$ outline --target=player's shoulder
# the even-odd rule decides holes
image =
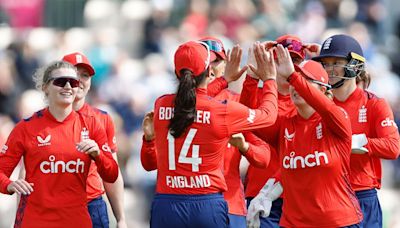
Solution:
[[[40,109],[42,110],[37,111],[30,116],[31,117],[25,118],[20,122],[30,122],[32,123],[37,121],[43,119],[44,115],[45,109]]]
[[[371,107],[372,106],[376,107],[378,106],[380,107],[385,106],[389,106],[389,105],[386,100],[386,99],[383,98],[370,91],[364,90],[364,96],[366,97],[367,101],[367,105]]]

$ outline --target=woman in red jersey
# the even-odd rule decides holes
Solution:
[[[224,198],[228,203],[229,228],[246,228],[246,203],[244,197],[243,186],[240,175],[240,162],[243,155],[253,166],[261,168],[266,168],[270,159],[269,146],[263,141],[249,132],[238,134],[231,138],[224,153],[224,175],[227,187],[227,191],[223,193]],[[206,44],[216,57],[210,64],[211,78],[216,78],[207,87],[207,94],[218,100],[222,100],[239,101],[240,95],[228,89],[228,81],[235,80],[248,68],[246,67],[240,68],[240,58],[235,58],[235,56],[227,56],[225,52],[225,48],[220,40],[214,37],[205,37],[199,40]],[[144,134],[141,152],[141,159],[143,167],[149,171],[157,169],[156,153],[154,142],[155,137],[153,123],[154,112],[145,115],[143,122],[143,130]]]
[[[381,163],[381,159],[389,159],[394,160],[398,158],[400,153],[400,138],[398,128],[394,120],[393,112],[387,101],[364,89],[368,87],[369,83],[369,78],[365,68],[365,60],[361,46],[353,37],[342,34],[338,34],[330,37],[323,42],[320,55],[313,59],[320,61],[329,75],[329,80],[333,88],[334,102],[345,110],[349,114],[352,126],[353,142],[353,152],[350,163],[351,171],[350,179],[352,187],[355,191],[365,218],[361,224],[365,227],[382,227],[382,212],[376,190],[381,188],[382,170]]]
[[[208,96],[206,89],[210,79],[209,66],[211,55],[213,55],[206,44],[199,42],[191,41],[180,46],[175,54],[175,72],[179,80],[179,84],[177,94],[164,95],[156,100],[154,111],[154,120],[155,142],[157,153],[157,167],[158,171],[156,195],[152,205],[150,227],[229,227],[228,209],[221,193],[227,189],[223,173],[223,155],[231,135],[243,131],[269,126],[273,124],[277,115],[275,71],[274,61],[269,52],[265,51],[261,44],[255,44],[258,68],[249,66],[265,83],[263,100],[259,109],[253,110],[233,101],[218,101]],[[239,47],[235,45],[230,56],[241,57],[241,51]]]
[[[18,123],[11,133],[0,155],[0,192],[7,194],[17,193],[22,194],[16,217],[15,227],[92,227],[86,204],[86,180],[91,162],[94,160],[103,179],[110,182],[114,182],[118,175],[118,167],[113,159],[107,144],[107,140],[104,129],[100,128],[95,119],[80,115],[73,110],[72,105],[76,95],[79,84],[76,68],[67,62],[58,61],[51,64],[44,68],[37,71],[35,78],[37,88],[43,91],[48,102],[48,107],[35,113],[33,116]],[[19,161],[23,157],[26,173],[26,180],[11,181],[9,177]]]
[[[349,118],[344,110],[337,106],[324,94],[329,87],[327,74],[320,63],[313,61],[304,62],[295,70],[288,51],[281,45],[277,46],[277,72],[290,83],[290,94],[298,113],[292,117],[280,116],[272,127],[255,131],[262,138],[268,138],[279,151],[281,167],[281,181],[284,191],[285,200],[280,225],[284,227],[357,227],[362,219],[361,211],[354,192],[351,188],[349,179],[351,146],[351,127]]]

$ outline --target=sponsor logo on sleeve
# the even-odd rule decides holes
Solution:
[[[381,122],[381,126],[384,127],[389,127],[393,126],[397,128],[398,128],[396,122],[388,117],[382,121]]]
[[[110,146],[109,147],[108,143],[106,143],[101,146],[103,147],[101,147],[104,152],[112,152]]]
[[[3,145],[2,149],[1,149],[0,153],[5,154],[7,152],[8,148],[8,146],[7,145]]]
[[[254,123],[254,120],[256,116],[256,114],[255,110],[251,109],[249,109],[249,117],[247,119],[250,123]]]

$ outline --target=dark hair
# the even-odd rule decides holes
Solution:
[[[182,69],[180,72],[179,84],[177,92],[174,103],[175,104],[174,111],[174,115],[170,122],[168,127],[170,131],[170,134],[177,138],[182,135],[189,125],[193,124],[196,114],[196,89],[200,83],[204,80],[209,71],[208,69],[199,75],[194,77],[192,72],[186,69]]]

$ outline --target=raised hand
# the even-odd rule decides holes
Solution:
[[[154,121],[153,123],[154,117],[154,112],[152,111],[145,114],[142,124],[142,128],[144,135],[146,141],[150,141],[154,139],[155,138],[154,125]]]
[[[276,80],[276,76],[277,74],[275,65],[275,61],[273,55],[273,48],[269,51],[265,50],[265,49],[264,45],[260,44],[260,42],[256,42],[253,44],[253,48],[255,59],[256,59],[257,67],[253,66],[255,65],[250,64],[249,67],[254,73],[259,78],[264,81],[271,79]]]
[[[224,77],[228,83],[234,81],[235,81],[241,77],[243,73],[247,70],[248,67],[246,66],[240,69],[240,65],[242,56],[242,50],[239,45],[235,45],[231,51],[230,49],[227,53],[227,60],[224,73]]]
[[[22,179],[18,179],[20,180],[12,181],[7,187],[7,191],[12,194],[13,193],[21,194],[24,195],[28,195],[32,193],[34,184],[33,183],[29,183],[26,181]]]
[[[253,47],[250,47],[248,50],[248,56],[247,65],[250,66],[248,65],[252,65],[256,67],[257,67],[256,59],[255,58],[254,54]],[[250,69],[247,70],[247,75],[248,75],[253,78],[258,79],[259,79],[257,75]]]
[[[316,43],[305,43],[307,44],[303,44],[303,47],[308,57],[311,58],[318,56],[320,53],[321,47],[322,46]]]
[[[280,44],[278,44],[276,48],[274,50],[275,52],[277,57],[276,68],[278,74],[286,79],[295,71],[294,68],[294,67],[290,54],[287,48],[285,48]]]

